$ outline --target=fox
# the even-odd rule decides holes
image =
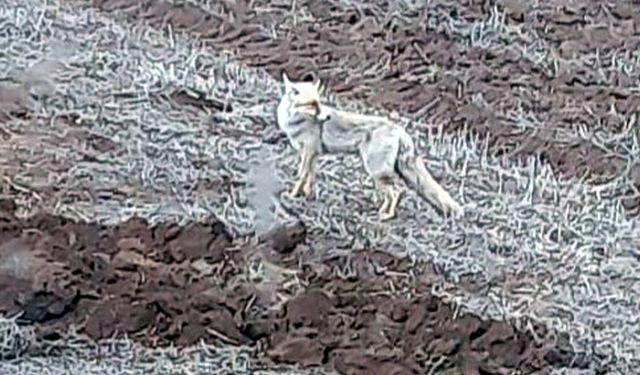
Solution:
[[[382,202],[377,213],[380,221],[387,221],[397,217],[397,208],[405,191],[401,185],[401,180],[424,199],[438,207],[446,217],[464,215],[462,207],[432,176],[417,153],[413,140],[403,127],[386,117],[349,112],[325,104],[321,98],[327,89],[318,77],[311,81],[293,81],[283,72],[284,93],[277,106],[277,124],[297,153],[298,163],[296,180],[288,194],[293,199],[300,197],[301,193],[308,197],[311,193],[315,178],[316,159],[323,154],[358,154],[363,163],[364,168],[373,181],[375,190],[382,196]]]

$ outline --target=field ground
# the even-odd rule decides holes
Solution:
[[[0,369],[17,375],[37,372],[103,374],[181,373],[188,374],[417,374],[634,373],[640,363],[638,221],[640,210],[640,135],[638,131],[640,11],[601,2],[442,1],[172,1],[0,1],[0,44],[7,53],[0,61],[0,309]],[[465,207],[466,217],[458,222],[443,221],[430,206],[409,193],[399,206],[400,216],[386,225],[373,220],[372,185],[354,156],[323,156],[312,198],[294,201],[285,196],[295,173],[295,154],[274,123],[282,70],[297,80],[315,75],[327,81],[330,102],[344,108],[392,116],[413,135],[430,170]]]

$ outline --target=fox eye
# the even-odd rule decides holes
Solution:
[[[299,95],[299,91],[295,88],[292,88],[291,90],[294,95]]]

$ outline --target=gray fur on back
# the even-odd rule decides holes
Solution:
[[[330,118],[321,124],[322,142],[323,146],[327,152],[331,152],[354,153],[359,151],[363,143],[373,142],[374,133],[379,129],[388,128],[394,125],[390,122],[383,118],[349,113],[332,108],[324,108],[331,114]]]

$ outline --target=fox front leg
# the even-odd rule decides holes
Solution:
[[[292,189],[289,194],[290,198],[294,198],[300,195],[301,190],[307,195],[310,193],[313,176],[313,171],[314,167],[315,157],[314,153],[307,148],[304,148],[302,151],[298,171],[298,176],[296,181]]]
[[[314,169],[315,165],[315,159],[312,158],[309,162],[308,168],[306,172],[306,176],[305,181],[302,187],[302,190],[305,196],[309,196],[311,193],[312,186],[314,182],[315,178],[315,173]]]

